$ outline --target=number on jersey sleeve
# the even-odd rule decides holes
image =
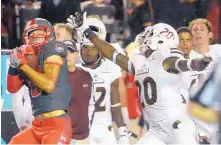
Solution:
[[[146,77],[143,81],[143,83],[141,87],[141,83],[140,85],[139,81],[137,81],[135,82],[138,88],[139,92],[139,96],[141,97],[141,101],[143,101],[141,103],[143,108],[145,108],[145,106],[150,105],[154,105],[152,104],[156,103],[157,99],[157,89],[155,81],[151,78],[150,77]],[[141,91],[144,91],[144,99],[141,95]],[[143,86],[143,89],[142,87]]]

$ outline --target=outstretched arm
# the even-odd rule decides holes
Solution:
[[[207,67],[211,60],[207,59],[208,58],[204,58],[198,59],[200,58],[192,59],[185,59],[177,57],[170,57],[165,60],[164,59],[163,65],[164,69],[170,72],[170,71],[179,72],[183,72],[192,70],[195,71],[201,71],[205,69]]]
[[[88,38],[90,39],[90,40],[101,53],[110,60],[117,64],[125,70],[129,72],[134,73],[133,70],[133,66],[129,60],[129,58],[128,57],[123,55],[117,51],[114,47],[105,41],[102,40],[97,37],[96,34],[95,35],[89,27],[88,29],[86,29],[84,33],[86,33],[90,34]]]
[[[133,70],[134,69],[132,64],[128,57],[125,56],[121,54],[111,45],[105,41],[101,40],[89,27],[87,23],[86,25],[86,11],[83,16],[83,17],[78,13],[77,12],[74,16],[72,15],[67,19],[69,26],[70,24],[73,28],[78,30],[79,32],[80,33],[85,35],[87,39],[89,39],[102,54],[110,60],[119,65],[120,67],[129,72],[134,73]]]

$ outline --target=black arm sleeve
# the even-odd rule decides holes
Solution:
[[[203,70],[208,66],[209,62],[207,62],[202,59],[197,58],[195,59],[184,59],[177,57],[170,57],[166,59],[163,62],[163,66],[166,71],[170,72],[171,70],[173,71],[180,72],[191,71],[189,70],[197,71],[201,71]]]

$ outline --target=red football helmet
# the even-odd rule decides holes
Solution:
[[[44,44],[51,40],[55,38],[54,30],[52,24],[48,21],[45,19],[40,18],[36,18],[31,20],[26,24],[23,34],[23,40],[26,45],[29,45],[33,47],[37,52],[41,49]],[[35,31],[36,30],[43,30],[47,33],[43,34],[32,36],[30,34]],[[31,43],[33,42],[29,41],[36,38],[45,38],[43,42]]]

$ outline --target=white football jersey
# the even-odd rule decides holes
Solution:
[[[160,50],[153,52],[147,59],[142,53],[137,53],[132,56],[131,61],[134,67],[135,71],[135,82],[138,88],[140,96],[140,100],[145,112],[150,120],[158,121],[163,119],[168,116],[162,114],[167,114],[178,110],[183,111],[183,104],[185,101],[181,95],[179,91],[180,85],[176,85],[181,81],[182,75],[180,74],[176,74],[168,73],[163,67],[163,62],[166,58],[174,56],[181,57],[183,58],[183,56],[179,49],[174,48],[168,49]]]
[[[119,66],[110,61],[106,59],[105,59],[98,68],[95,69],[85,68],[91,75],[93,80],[94,85],[95,107],[95,113],[93,119],[93,124],[97,124],[103,122],[109,122],[111,125],[112,123],[111,108],[111,86],[112,82],[122,76],[121,70]]]

